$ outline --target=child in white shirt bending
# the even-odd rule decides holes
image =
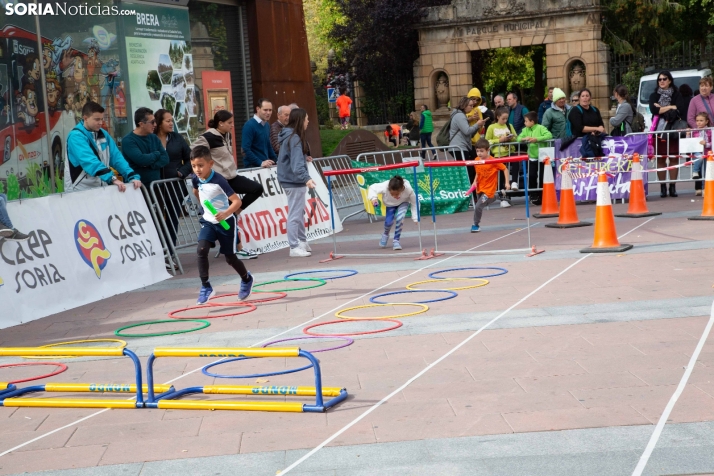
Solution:
[[[372,202],[375,207],[379,206],[378,196],[382,194],[382,201],[386,208],[384,231],[379,244],[384,249],[387,245],[391,228],[396,218],[396,222],[393,240],[393,250],[402,250],[400,243],[400,239],[403,222],[408,208],[408,204],[411,204],[411,213],[414,223],[418,222],[417,202],[415,193],[408,181],[397,175],[391,179],[380,183],[376,183],[370,186],[368,192],[368,199]]]

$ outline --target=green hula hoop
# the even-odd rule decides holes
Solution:
[[[312,289],[317,287],[324,286],[327,282],[326,280],[317,278],[289,278],[287,279],[283,279],[256,284],[255,283],[254,288],[256,288],[272,284],[279,283],[294,282],[292,281],[303,282],[308,281],[317,282],[317,284],[311,286],[296,288],[275,290],[275,291],[282,292],[298,291],[303,290]],[[255,291],[259,293],[261,291]]]
[[[164,336],[187,333],[197,331],[206,328],[210,326],[210,322],[203,320],[189,320],[187,319],[183,320],[170,319],[166,320],[159,320],[146,322],[125,326],[114,331],[115,336],[132,338],[137,337],[157,337]],[[132,328],[155,324],[172,323],[174,324],[178,322],[196,322],[204,324],[200,327],[177,331],[158,333],[136,334],[122,334],[122,331]]]

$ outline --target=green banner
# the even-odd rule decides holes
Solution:
[[[127,56],[129,86],[131,92],[129,117],[133,117],[134,111],[140,107],[149,107],[155,111],[162,108],[172,112],[176,129],[189,144],[197,137],[200,128],[199,123],[200,92],[195,87],[194,67],[191,47],[188,9],[135,3],[130,6],[136,11],[136,15],[123,17]]]
[[[465,167],[438,167],[433,169],[433,181],[435,209],[437,214],[449,214],[466,211],[469,205],[469,199],[465,193],[471,186]],[[368,189],[370,185],[389,180],[395,175],[399,175],[409,182],[412,187],[418,194],[420,206],[420,212],[422,216],[431,215],[430,179],[428,170],[424,172],[417,172],[417,185],[413,184],[413,168],[362,173],[356,175],[366,212],[380,216],[385,214],[384,205],[376,209],[368,199]],[[351,161],[351,167],[361,169],[375,166],[372,164],[356,161]]]

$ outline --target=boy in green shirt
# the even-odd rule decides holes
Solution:
[[[529,173],[528,185],[529,189],[542,188],[544,163],[538,161],[540,148],[546,146],[545,141],[552,139],[552,134],[543,126],[537,123],[537,112],[529,112],[524,116],[525,122],[525,126],[518,137],[517,141],[529,143],[528,150],[528,175]],[[530,195],[533,205],[541,205],[542,192],[532,192]]]

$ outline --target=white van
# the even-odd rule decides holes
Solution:
[[[655,74],[651,74],[641,77],[639,87],[639,94],[637,102],[637,109],[644,117],[646,125],[646,130],[650,129],[652,115],[649,108],[649,97],[657,89],[657,80],[659,72]],[[690,86],[695,96],[698,94],[699,86],[699,81],[702,77],[711,76],[712,72],[709,68],[703,69],[671,70],[672,77],[674,78],[675,85],[680,86],[683,84]],[[686,117],[681,119],[686,121]]]

